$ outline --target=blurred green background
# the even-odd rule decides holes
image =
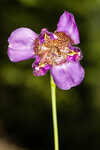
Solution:
[[[81,42],[79,46],[82,50],[84,56],[81,63],[85,69],[85,78],[81,85],[68,91],[63,91],[57,88],[57,99],[58,121],[59,131],[60,145],[60,149],[70,150],[75,149],[80,150],[89,149],[93,150],[100,146],[100,78],[100,0],[32,0],[0,0],[0,133],[1,139],[4,135],[12,140],[11,141],[22,147],[30,149],[41,150],[53,150],[53,144],[52,113],[50,96],[49,73],[43,77],[34,77],[32,74],[32,68],[31,66],[34,60],[29,60],[22,62],[16,64],[9,61],[7,54],[7,48],[8,44],[7,40],[11,32],[17,28],[22,27],[26,27],[30,28],[36,32],[40,33],[41,28],[47,27],[48,30],[53,32],[56,28],[57,23],[60,16],[64,10],[67,10],[74,14],[77,23],[79,28]]]

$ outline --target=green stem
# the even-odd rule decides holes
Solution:
[[[57,118],[56,104],[56,86],[53,80],[52,75],[51,78],[51,82],[50,80],[51,86],[51,91],[52,105],[52,109],[53,123],[54,136],[54,140],[55,150],[59,150],[59,144],[58,131]]]

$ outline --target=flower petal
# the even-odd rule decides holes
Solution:
[[[60,17],[59,21],[57,25],[57,31],[60,32],[64,32],[69,36],[71,36],[69,37],[73,40],[74,44],[79,44],[80,43],[79,32],[75,21],[74,16],[70,13],[66,11],[60,16]]]
[[[19,28],[17,29],[11,33],[11,34],[8,40],[9,44],[8,49],[8,55],[10,59],[12,62],[16,62],[24,60],[31,58],[35,57],[34,56],[34,48],[33,50],[34,45],[34,41],[37,37],[38,35],[30,29],[26,28]]]
[[[37,76],[44,76],[50,68],[51,66],[48,64],[42,65],[44,66],[39,66],[40,58],[39,56],[36,56],[35,62],[32,64],[33,72],[34,75]]]
[[[39,34],[39,38],[41,45],[45,40],[45,34],[46,34],[51,38],[49,39],[55,40],[53,39],[57,39],[56,35],[51,32],[50,32],[45,28],[44,27],[41,31],[40,36]]]
[[[73,61],[77,62],[75,61],[80,61],[83,57],[82,53],[79,47],[76,47],[71,45],[70,44],[69,49],[73,51],[72,54],[73,55],[68,55],[67,58],[68,63],[69,62]],[[73,54],[74,53],[76,54]]]
[[[80,64],[79,62],[75,62],[71,63],[70,61],[70,63],[66,62],[66,63],[60,65],[54,66],[51,68],[51,73],[57,86],[62,89],[65,90],[69,90],[71,88],[80,84],[84,77],[84,70]]]

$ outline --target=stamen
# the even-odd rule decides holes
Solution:
[[[79,56],[80,54],[81,53],[70,49],[69,46],[69,45],[73,43],[73,41],[63,32],[55,32],[52,36],[51,33],[46,32],[42,35],[44,35],[43,43],[41,43],[39,38],[36,39],[35,44],[35,49],[34,47],[36,55],[37,55],[41,58],[40,59],[39,67],[43,67],[47,64],[52,65],[58,65],[63,63],[67,61],[69,57],[73,57],[77,55],[78,57],[74,57],[78,59],[81,56]],[[56,37],[55,39],[52,39],[51,36]]]

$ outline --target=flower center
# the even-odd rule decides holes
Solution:
[[[40,57],[40,59],[39,66],[46,65],[46,64],[53,65],[58,65],[63,63],[67,61],[68,61],[69,56],[72,57],[70,56],[74,57],[73,56],[78,54],[78,52],[74,52],[76,51],[70,49],[69,46],[73,44],[73,41],[63,32],[55,32],[52,36],[46,32],[42,35],[41,39],[40,37],[35,40],[35,45],[34,50],[36,55]]]

